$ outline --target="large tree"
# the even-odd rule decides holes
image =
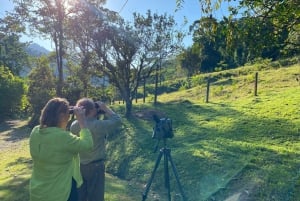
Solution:
[[[93,43],[94,50],[97,54],[99,63],[98,68],[102,73],[109,78],[109,82],[116,87],[119,91],[126,104],[126,110],[125,114],[128,118],[131,115],[132,101],[135,96],[137,88],[144,79],[147,78],[162,60],[178,49],[182,38],[178,32],[174,29],[175,25],[174,19],[165,15],[160,16],[155,14],[153,16],[149,10],[145,17],[136,13],[134,16],[134,25],[126,24],[121,20],[113,25],[109,23],[94,30]]]
[[[55,47],[56,57],[57,70],[58,74],[58,80],[57,84],[56,91],[57,96],[62,96],[62,90],[64,79],[63,63],[65,52],[65,26],[69,12],[68,6],[72,0],[13,0],[16,5],[15,10],[21,20],[26,23],[26,24],[29,29],[31,34],[38,33],[41,37],[50,38],[53,42]]]
[[[76,73],[83,86],[83,90],[82,94],[85,96],[88,96],[88,89],[91,81],[94,77],[99,76],[103,76],[102,72],[97,72],[94,64],[97,63],[97,58],[95,52],[92,48],[92,37],[94,33],[95,27],[99,28],[104,26],[104,24],[111,20],[112,20],[116,17],[115,12],[113,12],[103,8],[102,6],[105,2],[105,0],[95,0],[93,1],[89,1],[89,3],[85,1],[79,1],[75,2],[72,6],[72,12],[77,14],[70,16],[67,26],[67,30],[66,34],[69,40],[70,44],[68,51],[69,56],[75,63],[79,63],[79,67]]]
[[[151,67],[155,69],[155,83],[154,104],[158,103],[157,102],[158,90],[158,83],[161,79],[162,75],[161,76],[162,62],[166,59],[170,59],[170,56],[174,55],[179,52],[182,48],[182,40],[185,34],[185,33],[176,29],[177,24],[172,16],[167,16],[167,14],[161,15],[153,14],[153,16],[149,10],[144,17],[140,14],[134,13],[134,21],[135,29],[141,31],[138,31],[142,34],[139,34],[141,40],[143,44],[142,51],[149,61],[153,62]],[[142,76],[144,84],[145,84],[147,76],[144,70]],[[153,69],[150,68],[150,70],[146,72],[149,76]]]

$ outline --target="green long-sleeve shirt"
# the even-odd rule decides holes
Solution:
[[[81,129],[79,137],[70,133],[70,132],[64,130],[56,127],[52,127],[40,129],[37,125],[31,132],[29,144],[30,146],[30,151],[33,161],[33,167],[32,176],[30,182],[30,201],[67,201],[71,190],[72,177],[76,180],[78,188],[82,184],[82,180],[80,172],[79,161],[79,157],[78,153],[82,151],[87,151],[93,147],[93,141],[89,129]]]

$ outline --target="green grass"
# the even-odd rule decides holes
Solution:
[[[150,114],[150,119],[134,117],[130,119],[123,119],[123,126],[119,134],[110,136],[107,148],[108,159],[107,163],[106,200],[111,201],[141,200],[144,189],[153,169],[158,153],[152,153],[157,140],[151,138],[154,123],[151,119],[151,111],[157,111],[172,119],[175,136],[171,139],[166,140],[178,172],[180,181],[189,201],[214,200],[225,200],[229,198],[238,197],[242,200],[264,201],[268,200],[285,201],[295,201],[300,200],[300,116],[299,108],[300,98],[300,84],[296,79],[300,74],[300,64],[283,68],[259,68],[258,96],[254,96],[254,75],[258,68],[256,65],[212,74],[211,76],[218,77],[211,85],[209,103],[205,103],[206,85],[200,85],[189,89],[167,94],[160,95],[158,99],[159,103],[154,107],[151,102],[144,104],[140,103],[134,104],[133,113]],[[28,196],[28,182],[30,175],[31,162],[28,152],[28,134],[15,141],[19,146],[14,145],[12,135],[25,127],[15,128],[9,133],[2,128],[0,144],[1,163],[0,186],[0,200],[8,201],[27,200]],[[148,201],[161,200],[167,200],[164,185],[163,161],[161,161],[148,194]],[[170,170],[171,191],[172,200],[181,200],[174,176]],[[113,105],[114,109],[119,112],[124,111],[124,105]],[[5,147],[7,139],[10,139],[9,147]]]
[[[23,127],[28,122],[24,120],[12,123],[4,123],[0,124],[0,155],[1,159],[0,168],[1,169],[0,176],[0,201],[24,201],[29,200],[29,181],[31,173],[32,163],[28,147],[28,138],[30,131],[27,127]],[[131,187],[130,182],[121,180],[108,174],[106,176],[106,188],[107,192],[104,198],[108,201],[114,201],[118,200],[127,201],[137,200],[142,196],[138,189],[134,190],[135,186]]]

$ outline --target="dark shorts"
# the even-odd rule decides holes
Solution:
[[[104,201],[104,196],[105,176],[105,165],[103,160],[101,161],[94,162],[87,164],[81,164],[80,167],[83,180],[83,184],[81,186],[78,190],[78,201]]]

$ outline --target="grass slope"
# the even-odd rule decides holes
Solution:
[[[190,89],[162,95],[157,99],[161,102],[155,108],[150,105],[135,105],[136,113],[156,110],[172,119],[176,137],[168,140],[168,145],[172,150],[172,156],[175,163],[183,186],[189,201],[208,200],[244,199],[251,200],[275,200],[279,201],[294,200],[300,200],[299,187],[299,163],[299,145],[300,127],[299,104],[300,100],[299,83],[296,78],[300,73],[299,64],[285,68],[271,69],[265,68],[259,71],[258,96],[254,96],[254,77],[257,67],[248,67],[212,74],[211,77],[219,77],[216,81],[211,84],[209,103],[205,103],[206,86],[198,86]],[[156,140],[151,140],[153,121],[137,118],[124,123],[125,127],[124,135],[112,148],[109,153],[115,160],[110,162],[108,170],[121,177],[146,183],[153,168],[158,153],[151,153]],[[164,177],[162,164],[152,186],[165,200]],[[176,201],[179,193],[176,183],[171,175],[173,196]]]
[[[180,181],[189,201],[214,200],[256,200],[297,201],[300,197],[300,140],[300,119],[299,108],[300,98],[298,78],[300,74],[300,65],[296,65],[285,68],[279,68],[275,69],[252,66],[211,74],[211,78],[217,78],[211,83],[209,103],[205,103],[206,86],[202,85],[172,93],[162,95],[158,97],[160,103],[154,106],[150,103],[134,103],[134,112],[136,116],[131,119],[123,119],[123,127],[119,134],[111,135],[108,140],[107,151],[108,157],[107,172],[116,176],[107,175],[106,201],[112,201],[141,200],[144,189],[153,169],[158,153],[152,153],[157,141],[151,138],[154,123],[151,116],[154,112],[172,118],[175,137],[167,140],[167,145],[171,150],[172,158],[176,166]],[[0,188],[0,200],[7,201],[28,200],[28,184],[32,163],[28,151],[28,135],[30,131],[25,127],[22,121],[17,124],[0,124],[0,155],[1,159]],[[163,159],[159,165],[148,195],[147,201],[162,200],[167,200],[164,184]],[[171,194],[172,200],[181,200],[179,191],[173,174],[170,169]],[[254,74],[259,71],[258,96],[254,96]],[[124,105],[113,105],[114,109],[123,114]],[[164,146],[159,142],[159,147]]]

